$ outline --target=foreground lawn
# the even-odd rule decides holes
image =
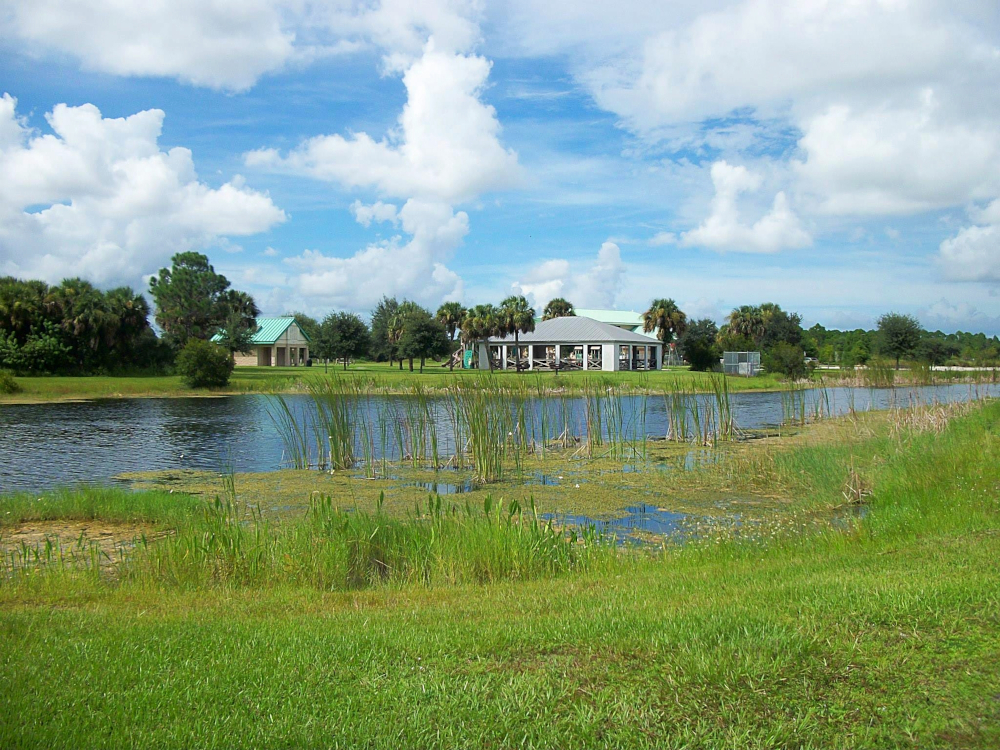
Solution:
[[[177,580],[151,569],[136,580],[70,573],[18,575],[0,586],[0,747],[293,747],[823,747],[993,748],[1000,745],[1000,461],[1000,404],[992,404],[945,424],[929,410],[921,417],[863,421],[825,437],[734,453],[730,468],[713,469],[721,480],[814,495],[825,504],[836,500],[848,479],[869,489],[865,518],[837,532],[780,537],[767,544],[722,541],[649,551],[601,552],[560,570],[497,577],[485,585],[447,572],[483,548],[450,547],[430,564],[430,583],[369,581],[350,589],[293,582],[304,563],[274,555],[266,577],[240,584],[224,566],[207,578]],[[173,522],[159,495],[141,501],[145,520],[163,525]],[[21,498],[12,510],[26,518],[33,512]],[[91,503],[76,503],[75,513],[93,514]]]

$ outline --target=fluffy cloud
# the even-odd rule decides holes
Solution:
[[[402,71],[418,57],[427,39],[434,36],[442,50],[467,51],[479,41],[479,3],[462,0],[423,0],[419,4],[402,0],[330,0],[318,4],[304,0],[183,0],[124,3],[117,0],[7,0],[0,25],[7,38],[17,39],[33,53],[50,52],[66,54],[78,59],[84,68],[117,75],[166,76],[199,86],[230,91],[248,90],[264,74],[323,56],[348,53],[374,46],[383,51],[386,70]]]
[[[802,227],[798,217],[791,211],[784,192],[777,193],[770,211],[752,225],[742,224],[736,201],[742,193],[758,191],[762,182],[760,177],[741,166],[733,166],[722,160],[712,165],[711,174],[715,192],[711,208],[711,215],[698,227],[681,235],[681,245],[746,252],[775,252],[788,248],[801,248],[811,244],[811,237]]]
[[[527,297],[539,311],[553,297],[565,297],[578,307],[612,308],[622,288],[625,266],[621,259],[620,248],[612,242],[604,242],[601,247],[594,262],[588,268],[562,258],[545,261],[531,269],[525,277],[512,285],[513,292]]]
[[[7,31],[38,49],[49,49],[75,56],[88,69],[120,75],[169,76],[197,85],[230,90],[248,89],[262,73],[282,68],[293,57],[295,33],[285,27],[282,3],[265,0],[173,0],[169,2],[122,3],[115,0],[13,0],[7,4]]]
[[[1000,224],[990,224],[983,226],[975,225],[963,228],[954,236],[943,241],[939,250],[939,259],[944,268],[946,276],[952,280],[971,281],[1000,282]]]
[[[197,179],[190,150],[178,147],[162,152],[157,143],[165,113],[149,109],[126,118],[105,119],[93,104],[74,107],[59,104],[46,116],[53,133],[35,134],[16,118],[15,100],[7,94],[0,102],[0,185],[0,273],[54,280],[70,275],[82,275],[99,283],[125,282],[134,284],[180,250],[226,244],[224,238],[259,233],[285,220],[285,215],[265,194],[246,188],[239,176],[214,190]]]
[[[937,301],[919,310],[917,314],[923,326],[929,330],[943,330],[947,331],[960,330],[987,331],[1000,329],[1000,316],[990,316],[983,312],[973,305],[966,302],[954,304],[942,297]]]
[[[374,243],[350,258],[333,257],[309,250],[287,261],[299,274],[296,284],[298,292],[312,302],[355,310],[368,310],[384,295],[406,296],[425,304],[433,304],[443,299],[459,299],[463,294],[462,280],[444,265],[444,261],[457,248],[468,231],[468,216],[463,212],[454,213],[448,204],[423,202],[411,198],[397,213],[403,230],[412,237],[406,242],[398,236],[386,241]]]
[[[355,200],[350,207],[352,213],[358,223],[365,227],[369,227],[373,221],[377,223],[382,222],[388,222],[398,226],[399,220],[399,216],[397,210],[397,205],[378,201],[370,205],[363,204],[360,200]]]
[[[273,149],[250,152],[245,159],[249,166],[302,174],[354,188],[373,188],[383,195],[453,203],[466,201],[486,191],[511,187],[518,179],[517,155],[499,142],[500,125],[494,108],[479,99],[490,72],[490,64],[485,58],[437,51],[430,43],[423,54],[402,76],[408,97],[399,120],[399,131],[377,141],[364,132],[345,137],[339,134],[316,136],[283,157]]]
[[[398,238],[371,244],[350,258],[329,257],[309,250],[293,262],[302,275],[298,285],[302,294],[353,309],[367,308],[385,293],[410,297],[429,304],[462,295],[462,280],[445,265],[468,231],[468,215],[454,210],[454,205],[474,198],[484,192],[512,186],[519,178],[517,155],[499,143],[500,127],[495,110],[480,99],[490,71],[490,63],[482,57],[440,51],[430,41],[402,76],[408,99],[399,118],[399,129],[378,141],[364,132],[345,137],[338,134],[313,137],[284,157],[272,149],[247,153],[245,162],[252,167],[299,174],[353,188],[367,188],[406,201],[400,210],[394,203],[379,201],[368,205],[357,199],[350,208],[357,221],[368,228],[373,221],[398,224],[411,239]]]
[[[956,205],[993,196],[1000,192],[1000,128],[993,119],[962,118],[940,102],[933,90],[926,89],[896,105],[880,105],[867,108],[835,105],[804,121],[800,145],[806,159],[793,163],[805,189],[817,197],[820,211],[836,214],[869,215],[907,214]]]
[[[1000,199],[996,199],[983,208],[973,206],[968,212],[975,223],[962,228],[952,237],[946,239],[940,244],[938,261],[944,271],[946,278],[957,281],[1000,282]]]
[[[509,0],[514,8],[503,17],[506,43],[525,53],[567,54],[577,78],[602,107],[618,115],[623,125],[643,138],[680,150],[705,148],[732,159],[736,153],[769,154],[778,165],[788,165],[787,153],[796,157],[788,180],[800,210],[846,215],[883,215],[914,213],[993,198],[1000,194],[1000,63],[997,47],[1000,19],[993,4],[936,0],[719,0],[662,4],[577,2],[548,4],[543,9],[525,0]]]

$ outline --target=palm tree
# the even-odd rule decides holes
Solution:
[[[457,331],[466,315],[467,311],[461,303],[456,301],[450,301],[442,304],[438,309],[435,316],[436,320],[444,326],[448,335],[449,341],[453,342]],[[449,369],[453,370],[455,362],[455,352],[452,352],[449,362]]]
[[[489,354],[488,338],[495,335],[501,335],[501,329],[500,318],[497,308],[491,304],[481,304],[469,309],[461,325],[464,340],[475,343],[482,342],[486,345],[489,368],[492,372],[493,366],[492,358]]]
[[[661,298],[652,301],[648,310],[643,313],[643,329],[646,334],[657,330],[657,336],[662,343],[664,354],[669,343],[681,337],[687,328],[687,315],[681,311],[673,299]]]
[[[527,333],[535,330],[535,311],[528,303],[524,296],[514,295],[508,297],[501,302],[499,310],[500,336],[513,334],[515,339],[516,365],[516,371],[521,373],[521,362],[519,342],[519,334],[523,332]]]
[[[542,319],[544,321],[556,318],[575,316],[575,312],[573,304],[563,298],[554,298],[547,303],[544,309]]]
[[[450,340],[454,341],[456,332],[468,312],[461,303],[456,301],[450,301],[442,304],[438,309],[436,313],[436,320],[444,326],[448,334]]]
[[[765,328],[765,320],[760,307],[749,305],[744,305],[732,310],[728,317],[729,332],[736,335],[745,337],[758,343],[763,336]]]

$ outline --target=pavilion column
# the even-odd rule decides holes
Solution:
[[[619,371],[619,350],[617,344],[602,344],[602,371]]]

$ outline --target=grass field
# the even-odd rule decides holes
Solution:
[[[987,406],[867,415],[815,425],[792,437],[740,445],[690,477],[696,486],[793,500],[803,507],[828,507],[860,499],[868,511],[861,519],[824,532],[777,534],[768,542],[713,538],[684,546],[634,550],[543,536],[476,511],[449,522],[370,512],[325,525],[322,512],[279,523],[214,525],[221,516],[203,501],[179,520],[162,492],[143,496],[128,519],[178,531],[134,555],[162,565],[83,572],[60,569],[9,574],[0,585],[0,736],[2,747],[307,747],[994,748],[1000,741],[1000,403]],[[122,521],[121,490],[104,496],[0,499],[0,535],[26,520],[71,516]],[[302,576],[342,564],[306,550],[360,549],[369,563],[394,554],[392,568],[358,580]],[[243,577],[229,562],[259,560]],[[546,554],[531,553],[547,538]],[[376,550],[361,539],[386,542]]]
[[[428,363],[423,373],[383,363],[357,362],[345,372],[338,368],[273,367],[269,368],[237,367],[227,388],[218,390],[188,389],[178,376],[91,376],[87,377],[57,376],[17,377],[16,381],[23,388],[18,394],[0,395],[0,404],[7,403],[109,398],[210,396],[254,392],[293,392],[303,390],[307,383],[345,376],[365,382],[367,391],[374,393],[408,393],[415,387],[426,389],[444,389],[456,383],[474,382],[485,375],[480,371],[443,368],[438,363]],[[554,392],[578,392],[589,382],[609,379],[625,387],[641,391],[659,392],[676,386],[707,392],[711,390],[712,373],[692,372],[685,368],[670,368],[662,371],[604,373],[600,372],[536,373],[495,372],[492,376],[502,380],[538,382],[544,389]],[[996,381],[996,370],[940,372],[930,373],[925,370],[899,371],[895,382],[925,384],[929,382]],[[731,391],[774,390],[788,389],[792,385],[777,376],[765,374],[754,378],[729,377],[729,387]],[[845,377],[838,371],[816,371],[806,384],[819,386],[835,384]]]

